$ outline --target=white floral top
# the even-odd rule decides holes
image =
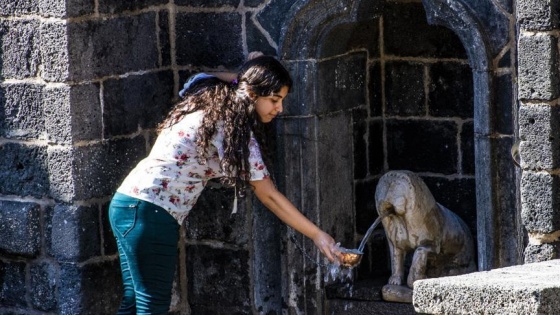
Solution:
[[[208,149],[207,163],[199,164],[195,141],[197,132],[202,120],[202,112],[198,111],[185,116],[181,121],[169,128],[163,130],[157,139],[148,157],[140,162],[124,181],[117,191],[126,195],[156,204],[167,210],[181,224],[195,204],[208,180],[210,179],[224,176],[220,166],[220,160],[223,156],[223,124],[218,124],[216,133]],[[254,137],[251,137],[249,146],[250,154],[249,160],[251,165],[250,174],[250,180],[261,180],[269,177],[270,175],[263,161],[258,144]]]

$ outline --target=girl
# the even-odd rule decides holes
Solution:
[[[159,135],[148,157],[141,161],[119,187],[111,202],[109,209],[110,223],[117,242],[124,286],[124,294],[118,314],[167,314],[170,302],[172,286],[176,263],[179,228],[200,195],[207,181],[213,178],[219,178],[235,186],[236,192],[250,186],[261,202],[284,222],[311,239],[318,248],[330,261],[334,261],[335,253],[334,240],[298,211],[290,201],[275,188],[261,154],[264,142],[260,140],[259,126],[271,122],[283,109],[283,102],[293,83],[287,71],[276,59],[266,56],[260,56],[245,62],[233,83],[224,82],[214,75],[200,74],[190,79],[182,93],[183,99],[177,104],[158,128]],[[228,78],[226,74],[217,74],[221,79]]]

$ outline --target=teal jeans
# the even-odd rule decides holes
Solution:
[[[116,192],[109,206],[109,219],[117,244],[123,281],[124,293],[119,310],[117,314],[168,314],[171,298],[172,287],[178,254],[177,249],[179,233],[179,224],[169,213],[162,208],[151,203],[121,194]]]

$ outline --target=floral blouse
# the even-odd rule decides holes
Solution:
[[[207,151],[208,156],[206,164],[199,164],[196,146],[196,132],[201,124],[203,116],[201,110],[185,116],[179,123],[162,131],[158,137],[148,157],[141,161],[127,177],[117,191],[124,194],[158,205],[165,209],[181,224],[195,204],[208,180],[210,179],[224,176],[220,166],[220,160],[223,156],[223,124],[218,124],[216,135],[212,140]],[[269,172],[264,164],[257,141],[252,135],[249,145],[250,153],[250,180],[260,180],[270,177]]]

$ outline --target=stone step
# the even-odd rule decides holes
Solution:
[[[332,315],[410,315],[416,314],[412,304],[387,302],[382,300],[381,289],[387,282],[386,278],[372,279],[358,281],[354,283],[350,283],[331,285],[325,287],[325,291],[327,299],[326,311],[325,314]]]
[[[414,283],[413,304],[416,311],[423,314],[484,314],[488,315],[495,314],[546,315],[560,314],[560,260],[547,261],[496,269],[490,271],[470,273],[466,275],[420,280]]]

